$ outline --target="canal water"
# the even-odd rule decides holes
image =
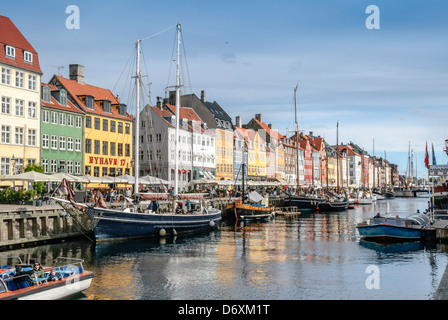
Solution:
[[[293,219],[278,217],[266,223],[238,224],[222,223],[217,231],[190,237],[139,240],[94,245],[88,240],[74,241],[14,251],[7,254],[30,254],[48,265],[56,256],[70,256],[85,259],[84,267],[96,274],[90,288],[75,298],[94,300],[223,300],[295,300],[410,299],[428,300],[433,298],[448,262],[448,248],[445,244],[416,242],[386,245],[363,241],[355,229],[357,223],[379,212],[405,217],[419,210],[424,212],[427,202],[426,198],[398,198],[390,200],[381,200],[372,205],[357,205],[354,209],[343,212],[303,214]]]

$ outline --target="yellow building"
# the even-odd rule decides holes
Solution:
[[[86,114],[84,122],[83,147],[84,153],[83,161],[84,169],[84,174],[97,177],[108,176],[119,176],[125,174],[133,175],[132,130],[133,119],[126,111],[126,105],[120,103],[119,99],[109,90],[90,85],[84,83],[84,67],[79,65],[70,65],[70,80],[57,76],[53,77],[50,83],[58,88],[66,90],[69,99],[83,110]]]
[[[285,171],[285,150],[282,144],[278,144],[278,145],[276,149],[276,163],[275,178],[280,179],[284,179],[286,178]]]
[[[0,15],[0,122],[1,138],[0,142],[1,176],[16,174],[24,172],[24,168],[29,164],[38,164],[40,157],[40,92],[42,72],[39,63],[38,54],[9,18]],[[0,182],[0,186],[12,186],[14,182]],[[18,186],[26,184],[18,181],[14,184]]]
[[[233,143],[233,131],[225,129],[219,128],[215,128],[216,164],[216,178],[219,180],[224,179],[233,180],[234,176],[234,171],[233,164],[234,166]]]
[[[266,144],[265,142],[258,133],[258,132],[251,129],[246,129],[238,127],[234,127],[244,139],[247,150],[247,172],[249,179],[254,179],[258,180],[262,178],[266,178],[267,174],[267,163]]]

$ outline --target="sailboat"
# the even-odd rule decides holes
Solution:
[[[241,200],[235,200],[234,203],[228,204],[225,209],[231,212],[227,217],[236,220],[251,221],[262,221],[269,220],[274,214],[275,207],[268,205],[263,205],[256,202],[262,202],[263,197],[254,191],[246,196],[245,187],[245,164],[242,164],[242,195]]]
[[[183,233],[191,233],[215,228],[221,220],[221,210],[208,206],[204,200],[197,201],[181,198],[178,194],[178,157],[176,157],[172,213],[157,213],[157,210],[145,209],[142,213],[136,206],[122,210],[113,210],[101,205],[101,194],[93,206],[75,203],[71,195],[69,182],[61,189],[66,190],[68,200],[53,198],[64,206],[69,214],[85,212],[89,215],[96,242],[155,236],[177,235]],[[140,68],[140,51],[142,40],[137,40],[136,45],[137,52],[136,75],[136,114],[135,125],[136,129],[135,150],[139,150],[140,139],[138,139],[139,134],[140,90],[142,76]],[[175,154],[178,154],[180,102],[180,70],[179,66],[180,56],[180,40],[181,26],[177,23],[177,68],[176,87],[176,125]],[[138,155],[136,151],[135,172],[135,188],[137,194],[139,185]],[[73,206],[69,211],[68,205]]]
[[[297,207],[299,211],[312,211],[316,210],[316,207],[321,200],[323,199],[310,197],[304,195],[300,195],[299,167],[299,134],[297,116],[297,106],[296,99],[297,95],[298,83],[294,90],[294,95],[295,117],[295,126],[296,156],[296,165],[297,187],[296,195],[291,194],[286,198],[284,200],[284,205],[287,207]]]

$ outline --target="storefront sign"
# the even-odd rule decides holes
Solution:
[[[126,164],[126,159],[109,158],[105,157],[101,157],[89,156],[89,160],[88,164],[101,165],[121,166],[125,166]]]
[[[443,176],[448,175],[448,165],[430,165],[429,168],[429,175],[432,176]]]

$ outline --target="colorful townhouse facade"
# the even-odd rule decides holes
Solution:
[[[0,128],[1,132],[0,147],[1,176],[11,175],[21,173],[28,164],[39,164],[40,160],[40,91],[42,71],[40,67],[38,53],[8,17],[0,16]],[[12,186],[12,182],[0,182],[0,186]],[[19,181],[14,185],[18,186],[27,184]]]
[[[58,89],[52,85],[42,83],[41,89],[42,93],[41,102],[41,157],[40,162],[44,169],[44,173],[54,173],[63,172],[75,175],[82,175],[83,171],[83,135],[84,119],[85,113],[74,105],[67,97],[67,91],[64,89]]]
[[[59,76],[53,76],[49,84],[62,92],[64,89],[67,94],[67,99],[83,112],[85,116],[83,127],[83,174],[97,177],[110,176],[118,176],[126,174],[133,175],[134,173],[133,167],[132,136],[133,117],[127,113],[127,106],[121,102],[110,90],[87,84],[84,81],[84,67],[80,65],[70,65],[70,80]]]

